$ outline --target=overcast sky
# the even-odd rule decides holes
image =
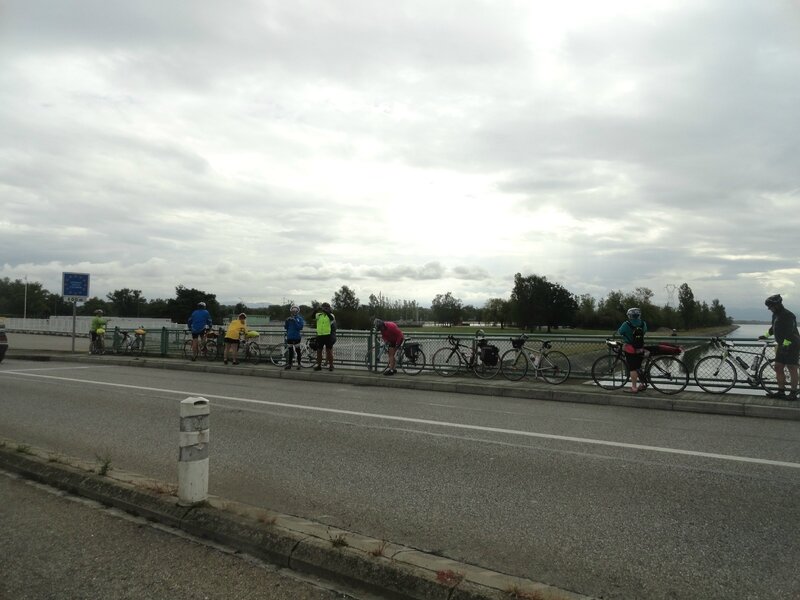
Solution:
[[[173,297],[176,284],[203,289],[224,301],[267,302],[325,300],[346,284],[365,302],[371,293],[428,304],[435,295],[450,290],[467,304],[510,295],[514,272],[545,275],[576,293],[603,297],[611,290],[650,286],[659,305],[668,301],[666,286],[687,282],[701,301],[718,298],[735,318],[764,317],[763,297],[779,291],[800,315],[800,3],[794,0],[447,1],[307,0],[4,0],[0,6],[0,277],[30,278],[59,293],[62,271],[90,272],[93,296],[124,287],[141,289],[146,298]]]

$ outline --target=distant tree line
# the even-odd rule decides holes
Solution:
[[[381,294],[370,294],[364,305],[349,286],[344,285],[329,299],[341,329],[369,329],[376,317],[409,325],[432,321],[446,327],[468,322],[481,322],[530,330],[568,326],[589,329],[615,329],[624,320],[627,309],[633,305],[641,308],[651,330],[663,327],[678,329],[726,325],[732,322],[718,298],[709,303],[696,300],[689,285],[685,282],[678,288],[678,307],[655,305],[652,301],[654,294],[649,288],[639,287],[632,292],[612,291],[600,301],[587,294],[576,296],[560,284],[539,275],[524,276],[518,273],[514,276],[514,286],[509,298],[491,298],[481,307],[466,305],[449,291],[435,296],[430,307],[421,307],[414,301],[389,299]],[[244,303],[221,305],[212,293],[179,285],[175,289],[175,297],[167,299],[146,299],[140,290],[127,288],[115,290],[102,299],[93,296],[76,309],[78,315],[90,315],[99,307],[110,316],[137,318],[169,318],[175,322],[184,322],[200,301],[205,301],[215,323],[220,323],[228,316],[244,312],[250,315],[264,315],[280,322],[288,315],[292,300],[264,307],[249,307]],[[36,282],[0,278],[0,315],[22,317],[27,305],[27,318],[46,318],[51,315],[69,315],[73,305]],[[298,304],[303,315],[309,320],[322,302],[314,300],[309,304]]]

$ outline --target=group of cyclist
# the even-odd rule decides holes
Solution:
[[[336,320],[329,303],[323,302],[314,316],[316,331],[316,363],[314,370],[318,371],[322,370],[323,351],[324,349],[328,371],[334,371],[333,348],[336,341]],[[289,315],[284,322],[284,326],[288,348],[286,369],[291,369],[295,358],[298,370],[300,368],[302,353],[301,343],[305,322],[297,306],[291,306]],[[205,302],[200,302],[186,321],[192,337],[192,351],[191,360],[196,362],[200,347],[200,341],[212,327],[213,323]],[[246,313],[240,313],[237,319],[230,323],[225,334],[225,347],[223,361],[227,366],[229,359],[233,365],[238,365],[237,355],[241,339],[250,333],[246,323]]]
[[[772,314],[771,327],[759,340],[774,336],[777,345],[775,363],[777,390],[769,392],[767,396],[789,400],[798,400],[798,364],[800,360],[800,336],[795,315],[784,307],[781,294],[774,294],[765,299],[765,305]],[[648,329],[640,308],[634,307],[627,310],[626,319],[616,331],[625,342],[623,349],[630,372],[631,386],[627,392],[638,393],[646,387],[639,382],[639,373],[646,350],[644,339]],[[333,347],[336,341],[336,320],[329,303],[324,302],[314,316],[316,331],[316,363],[314,370],[322,370],[323,350],[329,371],[333,371]],[[289,315],[284,323],[288,348],[286,369],[291,369],[294,359],[299,369],[302,350],[301,343],[305,322],[297,306],[291,306]],[[403,333],[394,322],[375,319],[373,324],[375,330],[379,332],[388,349],[388,364],[382,375],[389,376],[396,374],[396,353],[404,339]],[[204,302],[200,302],[186,321],[192,335],[192,353],[191,360],[195,361],[199,353],[200,341],[212,327],[212,320]],[[238,365],[237,355],[241,337],[248,333],[245,313],[241,313],[228,327],[225,336],[224,364]],[[107,322],[99,308],[94,313],[90,331],[93,346],[101,341]],[[789,375],[789,392],[786,391],[786,371]]]
[[[765,305],[772,314],[771,327],[758,339],[766,339],[774,336],[776,344],[775,369],[777,390],[767,392],[767,396],[775,398],[794,401],[798,400],[798,364],[800,360],[800,336],[795,315],[784,307],[781,294],[774,294],[765,299]],[[647,332],[647,324],[642,318],[641,308],[628,308],[626,321],[622,323],[617,332],[625,343],[623,348],[630,373],[631,388],[627,392],[636,393],[644,390],[645,386],[639,382],[639,371],[646,351],[644,337]],[[789,375],[789,392],[786,391],[786,371]]]

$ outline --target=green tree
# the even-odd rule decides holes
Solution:
[[[186,323],[188,318],[197,307],[200,302],[205,302],[207,309],[211,315],[213,322],[218,325],[221,324],[221,316],[220,305],[216,299],[216,295],[194,288],[187,288],[180,283],[176,288],[176,297],[168,301],[170,317],[175,323]]]
[[[455,298],[449,290],[444,295],[440,294],[436,295],[432,302],[432,310],[434,321],[441,324],[449,326],[457,324],[461,322],[462,303],[461,299]]]
[[[515,276],[511,299],[514,306],[514,313],[518,324],[525,329],[533,330],[537,326],[546,325],[548,333],[553,326],[567,325],[573,325],[578,306],[575,296],[560,284],[548,281],[546,277],[535,275],[524,277],[519,272]]]
[[[124,288],[107,294],[106,298],[110,303],[115,315],[122,317],[139,317],[141,314],[141,306],[146,300],[142,295],[141,290],[133,290],[128,288]]]
[[[688,329],[695,325],[698,306],[693,293],[690,287],[687,283],[682,283],[679,288],[679,303],[678,308],[684,327]]]
[[[360,301],[356,296],[354,291],[344,284],[340,289],[340,290],[334,293],[331,304],[334,311],[356,311],[360,305]]]
[[[502,298],[490,298],[485,304],[483,312],[484,318],[487,322],[493,323],[499,323],[501,328],[504,328],[511,318],[511,302]]]

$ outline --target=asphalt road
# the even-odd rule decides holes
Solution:
[[[0,521],[3,525],[0,546],[0,598],[27,600],[78,598],[126,599],[167,598],[171,600],[259,599],[282,600],[344,600],[352,597],[297,578],[295,574],[235,553],[230,549],[212,544],[103,506],[95,502],[77,498],[0,472]]]
[[[0,436],[84,458],[107,454],[114,466],[172,482],[176,480],[178,401],[190,395],[203,395],[211,401],[211,493],[305,517],[594,596],[606,598],[787,598],[800,596],[797,562],[800,544],[800,422],[657,411],[443,393],[357,387],[316,382],[50,362],[6,361],[0,365]]]

